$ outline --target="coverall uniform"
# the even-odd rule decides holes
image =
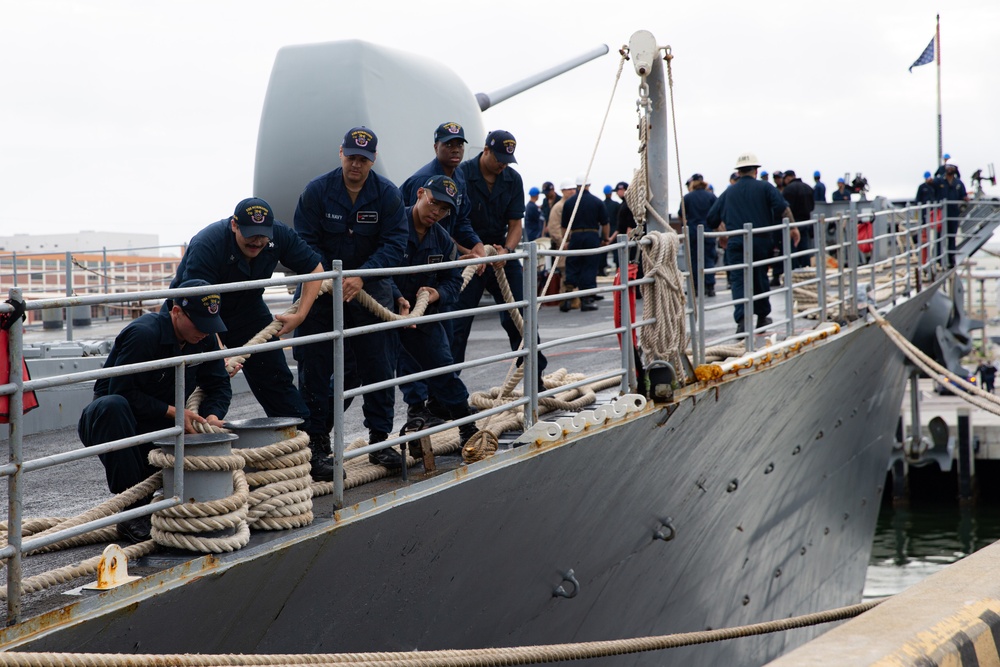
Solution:
[[[707,220],[708,213],[717,198],[714,194],[706,189],[696,189],[685,194],[683,198],[683,213],[685,217],[690,240],[690,257],[688,262],[691,274],[695,277],[696,291],[700,288],[697,283],[698,258],[697,239],[697,226],[701,225],[708,229]],[[714,290],[716,279],[715,273],[708,273],[707,270],[716,267],[718,254],[715,238],[705,238],[704,243],[705,270],[704,281],[706,288],[710,287]]]
[[[135,374],[100,379],[95,384],[93,401],[83,410],[78,425],[78,436],[86,447],[174,426],[174,419],[166,417],[167,410],[175,401],[174,369],[169,367]],[[176,337],[169,312],[148,313],[133,321],[119,333],[104,366],[107,368],[219,350],[215,335],[208,335],[199,344],[186,344],[182,350]],[[232,396],[229,378],[223,360],[190,364],[185,367],[185,400],[199,386],[205,394],[198,411],[202,416],[214,415],[222,419],[228,410]],[[158,470],[149,465],[147,458],[153,446],[150,442],[98,456],[106,470],[109,491],[118,494],[143,481]]]
[[[401,263],[408,235],[401,194],[391,181],[371,170],[353,204],[345,186],[341,167],[310,181],[300,197],[294,217],[294,227],[303,240],[320,253],[324,268],[331,271],[333,260],[342,260],[344,270],[398,267]],[[332,428],[331,391],[330,383],[333,370],[333,345],[329,342],[293,347],[293,356],[298,362],[299,388],[311,415],[303,430],[311,434],[328,434]],[[399,340],[394,331],[382,331],[344,338],[345,389],[394,378]],[[365,394],[363,403],[364,423],[369,430],[384,433],[392,432],[394,389],[388,388]],[[307,317],[294,333],[300,336],[331,331],[333,307],[331,294],[318,297]],[[365,278],[363,290],[387,309],[393,309],[391,278]],[[354,300],[343,304],[345,329],[381,321]]]
[[[600,248],[602,237],[601,227],[608,224],[607,211],[603,202],[594,195],[582,189],[568,199],[562,208],[561,227],[567,229],[575,208],[576,214],[567,248],[569,250]],[[582,290],[595,288],[597,274],[604,261],[604,254],[582,256],[567,256],[565,267],[565,283],[576,287]],[[579,207],[576,203],[579,197]]]
[[[723,220],[728,230],[741,230],[746,223],[751,223],[755,229],[770,226],[778,222],[787,205],[784,199],[775,187],[750,175],[743,175],[736,183],[725,190],[712,206],[707,217],[708,225],[715,230]],[[753,237],[752,253],[754,261],[764,260],[772,256],[773,239],[771,234],[755,233]],[[743,236],[735,235],[729,238],[725,254],[726,265],[743,264]],[[744,269],[728,270],[727,275],[734,300],[745,298]],[[753,268],[753,295],[759,295],[769,291],[766,265]],[[772,311],[767,297],[753,301],[753,311],[758,319],[766,317]],[[734,308],[734,319],[739,325],[744,319],[744,304],[738,301]]]
[[[461,164],[456,172],[462,172],[466,180],[471,208],[472,227],[484,244],[505,246],[509,220],[522,220],[525,211],[523,182],[519,173],[511,167],[504,169],[497,177],[491,190],[482,175],[479,162],[484,153],[480,152],[476,157]],[[497,304],[506,303],[491,266],[481,275],[474,276],[460,295],[456,309],[467,309],[477,307],[484,291],[489,291]],[[453,321],[452,357],[459,363],[465,360],[465,352],[474,317],[470,316]],[[506,260],[504,271],[513,298],[518,301],[523,300],[523,276],[520,261]],[[508,334],[511,350],[517,350],[521,343],[521,335],[507,311],[500,314],[501,325]],[[547,361],[543,354],[538,354],[538,368],[539,374],[546,367]]]
[[[321,261],[320,256],[289,227],[278,221],[273,221],[271,241],[256,258],[249,260],[241,253],[228,218],[211,224],[194,236],[177,269],[177,273],[170,286],[174,289],[187,279],[199,278],[213,284],[230,283],[271,278],[278,262],[300,275],[310,273]],[[282,349],[255,353],[246,360],[242,370],[251,390],[269,417],[296,417],[306,420],[310,412],[295,386]],[[222,293],[223,308],[219,311],[228,331],[219,335],[225,347],[235,348],[243,345],[275,319],[263,299],[264,288]]]
[[[416,367],[411,373],[443,367],[453,363],[447,335],[441,322],[430,322],[399,330],[400,341],[404,350],[409,353]],[[461,285],[461,272],[457,267],[429,273],[408,274],[393,276],[398,295],[406,298],[411,305],[416,304],[417,291],[422,287],[432,287],[438,291],[439,299],[428,307],[426,314],[436,313],[456,302]],[[412,208],[406,208],[406,214],[409,230],[407,247],[403,260],[403,266],[422,266],[457,260],[457,250],[451,237],[438,223],[430,227],[422,242],[413,227]],[[433,377],[426,381],[436,398],[449,409],[459,406],[467,406],[468,390],[455,371],[446,374]]]
[[[458,193],[455,198],[457,214],[449,213],[437,223],[449,236],[465,248],[472,248],[482,242],[472,227],[470,218],[471,208],[464,175],[459,168],[450,177],[458,187]],[[417,191],[434,175],[446,175],[440,162],[436,157],[421,168],[406,180],[401,188],[404,204],[412,207],[417,202]],[[414,405],[429,399],[428,383],[421,381],[401,384],[400,389],[407,404]],[[402,376],[419,372],[420,367],[405,346],[400,351],[397,366],[398,375]],[[454,320],[440,322],[447,339],[447,345],[452,346]],[[441,304],[438,308],[438,312],[451,312],[457,304],[457,291],[456,298],[447,305]]]

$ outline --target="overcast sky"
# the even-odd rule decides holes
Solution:
[[[819,168],[830,190],[839,175],[863,171],[876,195],[912,197],[925,170],[933,170],[936,159],[935,65],[906,70],[933,37],[936,13],[941,11],[944,148],[966,177],[1000,157],[996,112],[1000,95],[995,62],[1000,6],[995,0],[940,3],[921,1],[771,3],[718,1],[710,3],[562,2],[529,1],[425,3],[379,0],[356,3],[305,0],[175,1],[0,0],[0,234],[89,230],[158,232],[161,243],[181,243],[207,224],[230,214],[236,202],[252,193],[257,126],[275,52],[285,45],[359,38],[423,55],[448,65],[476,92],[489,92],[606,42],[610,54],[485,112],[484,127],[509,129],[518,139],[517,157],[526,188],[585,172],[620,63],[617,50],[638,28],[651,30],[660,44],[672,46],[681,176],[700,171],[720,192],[739,152],[755,151],[767,170],[794,168],[801,176]],[[638,80],[628,64],[625,69],[591,175],[595,188],[629,178],[636,167],[635,106]],[[674,150],[671,145],[671,210],[676,209],[678,192]]]

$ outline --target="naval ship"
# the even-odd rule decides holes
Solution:
[[[3,385],[12,405],[8,464],[0,468],[8,478],[7,610],[0,646],[5,651],[88,653],[337,653],[517,647],[659,635],[737,626],[834,608],[859,601],[908,369],[903,355],[868,314],[869,305],[907,338],[926,327],[947,327],[924,318],[956,281],[953,267],[981,247],[1000,223],[1000,208],[993,202],[972,202],[963,214],[952,257],[944,257],[926,208],[855,202],[825,218],[765,228],[763,234],[811,225],[826,243],[811,252],[814,268],[802,282],[773,289],[774,323],[734,336],[730,299],[700,295],[684,302],[684,348],[675,358],[654,359],[642,348],[647,373],[637,378],[631,332],[665,324],[651,315],[657,277],[597,287],[607,297],[643,289],[642,311],[610,327],[606,317],[557,336],[552,314],[561,295],[537,296],[535,266],[560,254],[529,243],[518,248],[526,266],[525,340],[542,340],[520,353],[481,353],[462,370],[523,356],[526,370],[534,368],[537,352],[567,349],[599,362],[584,377],[527,389],[513,398],[520,425],[500,435],[493,454],[468,463],[454,451],[436,456],[436,469],[380,477],[370,484],[344,484],[339,470],[355,471],[369,449],[348,446],[344,425],[335,426],[335,478],[327,495],[314,497],[309,525],[281,531],[254,531],[242,548],[205,554],[162,547],[134,559],[139,578],[79,598],[65,595],[82,582],[65,580],[38,596],[21,581],[35,572],[27,552],[147,509],[106,517],[43,538],[19,537],[33,475],[54,473],[49,463],[84,457],[82,449],[33,459],[18,428],[23,390],[34,390],[46,409],[46,390],[91,381],[103,371],[87,370]],[[413,123],[431,128],[445,118],[460,121],[471,136],[483,135],[479,112],[497,99],[473,95],[447,68],[373,45],[350,42],[291,47],[278,53],[261,122],[255,190],[288,220],[302,184],[328,168],[344,126],[365,125],[401,134],[377,96],[400,92],[384,72],[405,72],[406,85],[442,92],[427,108],[413,109]],[[628,46],[640,88],[649,94],[643,146],[649,161],[650,229],[666,219],[667,125],[663,52],[649,33],[638,32]],[[600,665],[760,665],[823,631],[814,628],[681,648],[592,658]],[[590,405],[545,411],[544,395],[566,395],[575,386],[592,392]],[[29,310],[99,304],[115,298],[97,295],[28,301]],[[11,367],[18,368],[25,332],[18,322],[11,329]],[[629,244],[650,248],[655,233],[612,245],[623,266]],[[866,215],[874,228],[869,248],[859,247],[857,226]],[[688,295],[704,280],[704,268],[682,279]],[[147,508],[183,505],[184,498],[167,494]],[[99,545],[70,549],[73,558],[100,553]],[[500,306],[481,307],[480,322],[492,322]],[[601,357],[597,340],[622,341]],[[359,89],[359,76],[372,98],[341,93]],[[149,300],[177,293],[163,290],[140,294]],[[768,261],[783,262],[792,276],[790,252]],[[351,272],[335,270],[329,275],[335,285]],[[484,430],[493,409],[475,416]],[[684,247],[701,247],[704,229]],[[394,160],[387,154],[376,168],[391,169]],[[260,286],[297,282],[279,277]],[[311,104],[300,103],[306,81]],[[814,306],[802,295],[812,287]],[[755,233],[741,228],[723,235]]]

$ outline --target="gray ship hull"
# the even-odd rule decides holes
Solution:
[[[94,652],[300,653],[412,650],[545,644],[686,632],[769,620],[859,602],[904,383],[904,358],[874,324],[858,326],[761,371],[747,374],[588,433],[543,447],[522,447],[410,487],[407,496],[387,494],[340,512],[336,518],[233,554],[199,559],[0,632],[0,646],[16,650]],[[601,665],[759,665],[823,631],[816,628],[674,650],[594,660]],[[912,333],[932,289],[892,309],[889,318],[902,332]],[[554,596],[554,589],[574,590],[562,577],[571,569],[580,584],[575,598]],[[669,518],[674,539],[656,539],[656,533]]]

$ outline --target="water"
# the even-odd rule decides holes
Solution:
[[[954,501],[901,509],[883,506],[878,519],[864,591],[865,599],[895,594],[968,555],[1000,539],[1000,504],[991,502],[968,507],[960,507]]]

